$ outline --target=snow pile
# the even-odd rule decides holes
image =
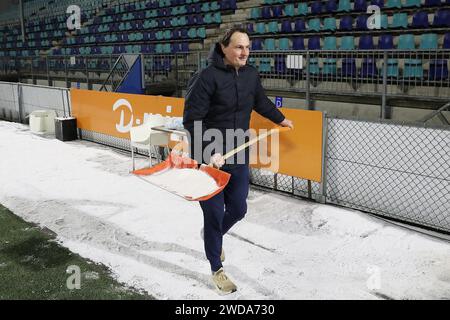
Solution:
[[[194,199],[196,199],[210,194],[218,189],[218,185],[214,179],[206,173],[200,170],[186,168],[180,169],[172,168],[147,176],[143,176],[144,179],[152,183],[176,194]]]
[[[387,223],[363,213],[255,190],[251,190],[248,203],[248,214],[224,238],[224,249],[226,253],[225,270],[238,286],[236,294],[221,297],[213,290],[209,265],[205,257],[200,231],[203,224],[203,215],[197,202],[188,201],[142,180],[130,173],[131,159],[129,154],[122,154],[103,146],[84,141],[62,142],[54,138],[33,135],[27,126],[0,121],[0,203],[28,221],[37,223],[54,231],[62,244],[80,255],[110,267],[119,280],[146,291],[160,299],[450,299],[450,243]],[[146,166],[148,158],[138,159],[138,167]]]

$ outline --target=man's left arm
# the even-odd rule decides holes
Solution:
[[[285,118],[285,116],[278,109],[270,99],[266,96],[264,88],[262,87],[259,75],[257,74],[256,78],[256,82],[255,103],[254,110],[264,117],[279,125],[287,127],[293,128],[293,124],[291,120]]]

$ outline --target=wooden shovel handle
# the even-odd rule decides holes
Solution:
[[[262,139],[270,135],[276,131],[278,131],[282,132],[290,130],[290,128],[288,127],[280,127],[278,128],[274,128],[270,130],[269,130],[262,134],[252,139],[245,143],[230,151],[223,156],[224,161],[225,160],[237,153],[253,144]]]

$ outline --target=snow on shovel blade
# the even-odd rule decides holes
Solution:
[[[209,190],[207,194],[197,195],[194,197],[184,195],[176,191],[165,187],[165,183],[160,183],[153,181],[147,181],[165,190],[182,197],[187,200],[192,201],[203,201],[209,199],[222,191],[228,183],[230,178],[230,174],[212,167],[202,164],[198,169],[198,163],[194,160],[186,157],[182,157],[174,154],[170,154],[168,159],[152,167],[132,171],[133,174],[140,176],[145,176],[161,174],[168,176],[169,170],[182,169],[188,169],[197,170],[207,175],[214,180],[218,187],[213,190]],[[182,182],[186,185],[194,185],[195,181],[187,180]],[[191,177],[190,179],[195,179],[195,177]],[[164,180],[163,176],[160,177]]]

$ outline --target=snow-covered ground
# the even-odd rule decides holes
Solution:
[[[246,218],[237,224],[224,239],[224,248],[226,255],[225,270],[238,286],[238,292],[225,296],[218,295],[211,284],[209,265],[205,257],[200,232],[203,219],[198,202],[190,202],[164,191],[129,173],[131,162],[130,156],[93,143],[82,141],[62,142],[54,138],[32,134],[25,125],[0,121],[0,202],[25,220],[37,223],[54,231],[62,244],[82,256],[109,266],[120,281],[147,291],[159,299],[437,299],[450,299],[450,243],[388,223],[360,212],[301,200],[252,189],[248,199],[249,208]],[[141,158],[138,164],[142,166],[147,162]]]

